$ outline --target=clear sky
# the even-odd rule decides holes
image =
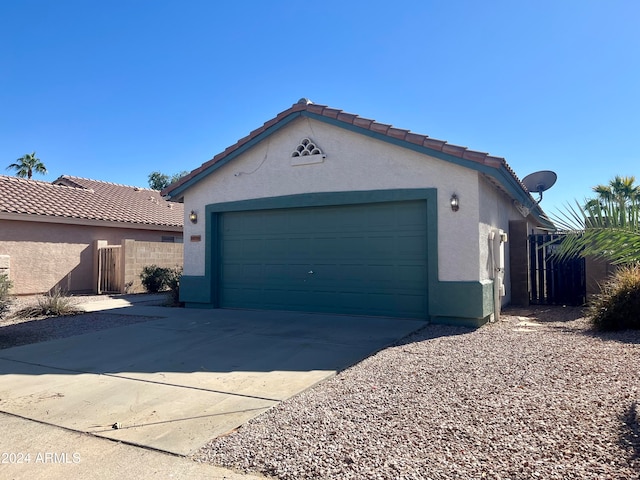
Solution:
[[[564,204],[590,196],[592,186],[609,181],[615,175],[636,175],[640,181],[640,149],[636,148],[640,126],[640,3],[636,0],[483,0],[418,0],[414,1],[342,0],[219,1],[215,0],[7,0],[0,2],[0,174],[13,174],[4,167],[34,149],[50,174],[33,178],[50,181],[64,174],[145,187],[149,173],[155,170],[170,174],[195,168],[302,98],[507,159],[520,178],[538,170],[555,170],[559,176],[556,185],[545,194],[542,207],[551,214]]]

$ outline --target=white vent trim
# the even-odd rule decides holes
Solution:
[[[291,157],[301,157],[313,155],[323,155],[323,153],[319,147],[312,141],[308,138],[303,138],[298,145],[294,151],[292,152]]]

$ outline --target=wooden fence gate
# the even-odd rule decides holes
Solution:
[[[98,248],[98,294],[107,293],[120,293],[122,289],[122,285],[121,264],[120,260],[121,254],[121,245],[114,246],[104,246]]]
[[[530,304],[546,304],[579,306],[586,303],[586,276],[585,259],[579,256],[566,260],[560,261],[554,257],[553,253],[564,236],[560,234],[529,235],[530,247],[529,251],[530,259],[530,281],[531,287]]]

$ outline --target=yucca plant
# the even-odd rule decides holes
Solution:
[[[43,297],[38,299],[38,304],[34,306],[28,306],[21,309],[14,313],[14,316],[22,318],[28,318],[70,315],[82,312],[72,304],[71,297],[67,295],[58,288],[57,288]]]

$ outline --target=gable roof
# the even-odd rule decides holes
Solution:
[[[305,117],[337,126],[434,157],[473,169],[482,173],[498,188],[509,196],[519,210],[524,206],[544,225],[550,226],[551,224],[542,210],[505,159],[456,145],[421,134],[398,128],[323,105],[315,104],[304,98],[276,116],[185,176],[162,190],[161,195],[180,201],[187,189],[239,155],[298,117]]]
[[[184,205],[165,201],[158,191],[71,176],[62,176],[50,183],[46,182],[15,177],[0,175],[0,218],[10,218],[5,214],[19,214],[26,220],[55,221],[76,220],[72,223],[85,223],[93,221],[106,222],[116,222],[118,227],[140,228],[152,226],[170,230],[178,230],[183,226]]]

